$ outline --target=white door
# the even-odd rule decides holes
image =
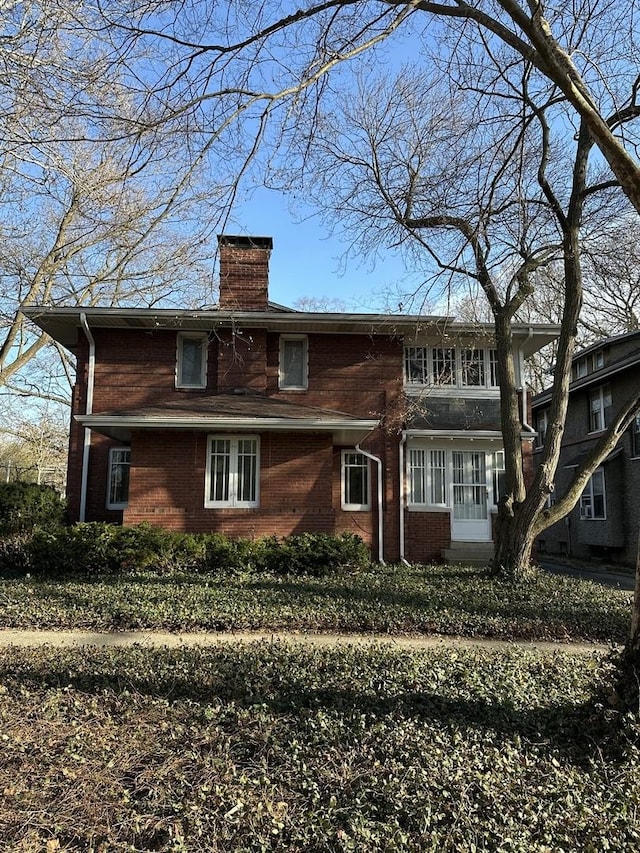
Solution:
[[[452,451],[452,541],[491,541],[491,527],[488,503],[488,493],[485,451]]]

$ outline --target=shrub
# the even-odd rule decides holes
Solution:
[[[369,552],[360,537],[347,533],[336,536],[324,534],[299,534],[279,540],[274,536],[256,540],[232,539],[220,533],[199,535],[171,532],[148,524],[126,527],[94,522],[83,523],[56,531],[35,530],[29,545],[20,544],[28,557],[23,562],[33,567],[34,572],[50,576],[75,575],[94,577],[118,573],[131,574],[147,571],[163,574],[186,572],[205,572],[213,575],[265,571],[280,574],[312,575],[318,577],[343,567],[362,568],[370,563]],[[15,560],[7,545],[7,561],[20,562],[17,544]]]
[[[345,533],[338,535],[304,533],[287,537],[281,541],[273,537],[262,540],[263,553],[262,558],[265,569],[278,574],[310,575],[318,577],[341,568],[365,568],[371,561],[369,551],[361,538],[355,534]]]
[[[65,504],[56,490],[49,486],[32,483],[11,482],[0,484],[0,535],[7,536],[30,531],[37,527],[48,530],[57,529],[63,525],[65,517]]]
[[[13,578],[23,576],[32,570],[31,534],[18,533],[7,537],[0,538],[0,576],[7,578]]]
[[[94,522],[82,523],[55,531],[36,530],[31,541],[31,548],[34,573],[54,576],[78,574],[89,577],[115,573],[120,569],[122,563],[117,541],[121,529],[111,524]]]

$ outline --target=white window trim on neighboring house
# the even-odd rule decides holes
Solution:
[[[362,454],[355,450],[343,450],[341,453],[341,506],[344,511],[367,511],[371,509],[371,487],[370,464],[369,459]],[[348,473],[349,469],[360,470],[364,479],[364,490],[367,501],[361,502],[353,502],[351,493],[350,480]]]
[[[176,372],[175,379],[176,388],[185,389],[199,389],[206,388],[207,380],[207,375],[208,337],[206,333],[198,333],[178,332],[177,337]],[[197,382],[184,381],[184,345],[185,341],[198,341],[201,349],[201,354],[200,375]]]
[[[545,408],[536,413],[536,427],[535,448],[539,448],[543,447],[546,436],[549,426],[549,409]]]
[[[302,391],[308,389],[309,374],[308,353],[308,335],[281,335],[279,341],[279,367],[278,378],[280,390],[297,390]],[[287,381],[286,370],[286,354],[287,342],[302,342],[302,384]]]
[[[416,346],[404,346],[403,357],[403,373],[405,390],[412,391],[428,388],[432,391],[457,389],[467,392],[494,391],[499,388],[497,373],[497,354],[495,348],[478,347]],[[476,376],[478,381],[473,381]]]
[[[608,382],[591,390],[589,394],[589,433],[601,432],[607,428],[609,420],[607,413],[612,409],[612,402],[611,387]],[[605,405],[608,399],[608,406]]]
[[[607,520],[606,481],[604,468],[600,467],[594,471],[585,488],[580,499],[580,520]],[[596,515],[594,510],[595,502],[595,498],[600,495],[602,496],[602,515]],[[602,491],[597,491],[594,487],[594,478],[601,481],[602,487]]]
[[[112,510],[118,510],[125,509],[128,505],[129,476],[130,466],[130,448],[125,446],[120,447],[113,447],[109,449],[108,466],[107,491],[107,499],[106,508]],[[123,479],[121,475],[119,483],[114,483],[114,476],[118,468],[126,469],[127,473],[125,490],[127,496],[121,495],[124,500],[112,500],[115,496],[113,487],[122,488]],[[126,457],[118,460],[115,459],[116,454],[122,454]]]
[[[254,508],[259,506],[260,492],[260,444],[259,437],[255,435],[214,434],[208,437],[205,479],[205,508]],[[227,460],[226,468],[221,472],[221,481],[224,497],[217,499],[211,496],[212,486],[216,485],[216,473],[213,469],[214,452],[218,449],[214,447],[214,442],[228,443],[228,452],[217,452],[214,456]],[[242,498],[242,484],[240,480],[243,459],[253,460],[253,468],[251,480],[252,499]],[[250,442],[253,446],[252,452],[246,452],[241,446],[241,442]]]
[[[631,459],[640,459],[640,413],[637,413],[631,425]]]

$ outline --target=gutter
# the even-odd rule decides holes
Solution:
[[[89,345],[89,354],[86,399],[86,415],[92,415],[95,369],[95,341],[89,327],[85,313],[81,312],[80,321]],[[84,427],[81,487],[79,517],[79,522],[84,522],[86,518],[89,460],[91,440],[91,429]]]
[[[362,449],[359,444],[355,444],[355,450],[367,458],[375,462],[378,468],[377,485],[378,515],[378,542],[379,562],[383,565],[385,564],[384,555],[384,545],[383,541],[384,531],[383,506],[383,481],[382,483],[383,474],[382,459]]]

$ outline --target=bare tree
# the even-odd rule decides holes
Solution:
[[[208,241],[226,207],[220,201],[229,190],[208,176],[207,147],[193,154],[173,128],[143,132],[135,122],[140,107],[126,65],[113,59],[108,41],[98,31],[95,10],[90,4],[41,1],[6,4],[0,40],[0,191],[0,388],[23,398],[47,397],[63,404],[68,402],[74,369],[68,355],[25,319],[20,309],[33,305],[107,306],[116,305],[194,304],[211,301],[210,284],[214,241]]]

